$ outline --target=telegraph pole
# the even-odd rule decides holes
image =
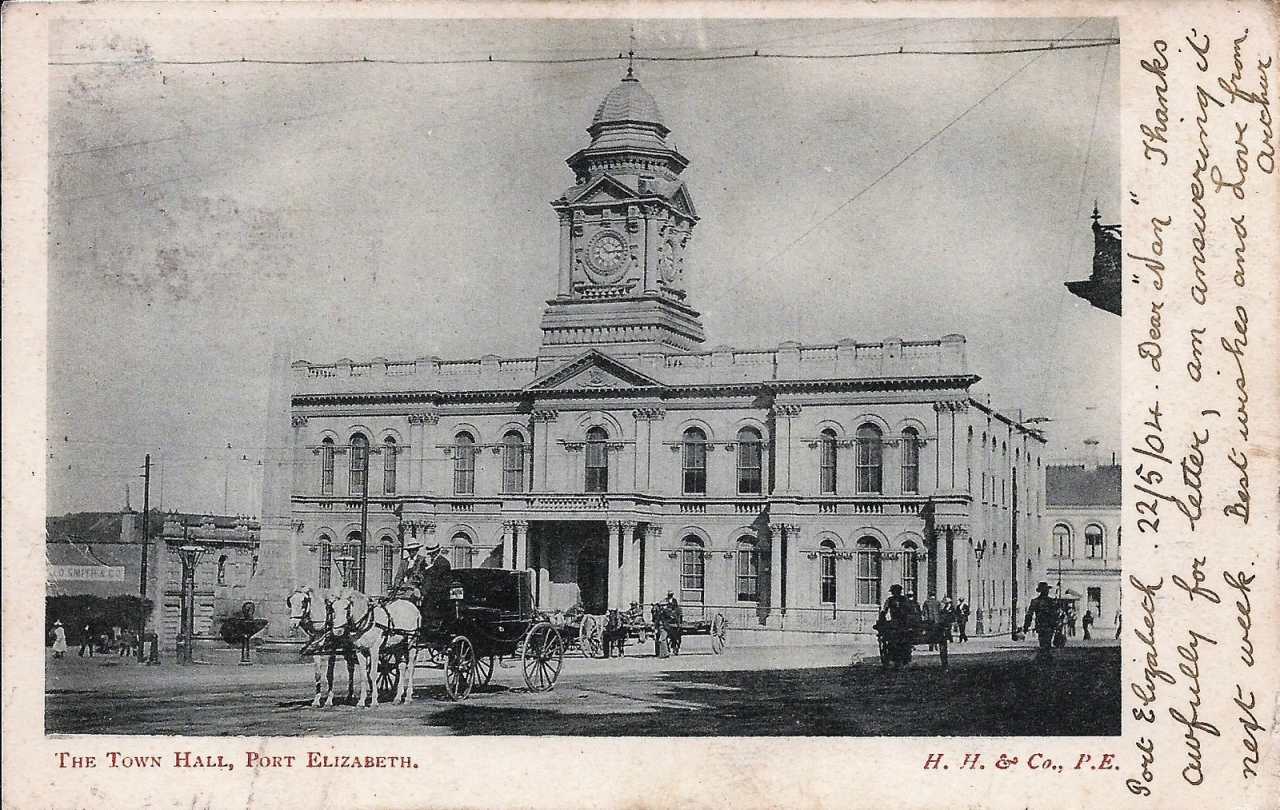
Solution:
[[[365,447],[363,463],[364,468],[362,478],[360,535],[359,552],[359,558],[356,562],[357,566],[357,588],[362,593],[366,593],[367,532],[368,518],[368,499],[371,447]]]
[[[149,493],[151,469],[151,462],[150,455],[146,454],[144,464],[144,499],[140,572],[140,585],[139,590],[141,601],[145,603],[147,596],[148,560],[149,544]],[[145,630],[146,623],[145,604],[140,605],[138,643],[138,662],[144,662]]]

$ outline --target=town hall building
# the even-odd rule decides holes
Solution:
[[[340,560],[370,594],[386,592],[407,537],[438,541],[455,567],[482,566],[531,570],[537,606],[548,611],[579,605],[589,612],[652,602],[673,591],[689,619],[723,612],[733,632],[759,631],[758,640],[869,632],[893,583],[917,595],[964,597],[985,614],[987,630],[1007,632],[1035,591],[1029,551],[1041,535],[1044,483],[1041,434],[971,396],[964,336],[852,340],[746,348],[709,343],[697,308],[698,270],[692,247],[701,213],[682,177],[689,160],[674,148],[656,102],[631,72],[603,99],[587,129],[591,142],[567,159],[573,181],[553,202],[548,237],[560,240],[554,292],[543,313],[541,344],[527,356],[293,361],[273,398],[279,443],[292,448],[279,473],[267,475],[261,546],[262,610],[272,618],[270,633],[284,636],[283,597],[293,586],[338,587]]]

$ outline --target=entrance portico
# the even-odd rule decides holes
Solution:
[[[559,516],[548,520],[532,519],[528,521],[527,548],[515,550],[516,560],[528,559],[527,567],[535,572],[535,596],[538,607],[548,610],[565,610],[579,603],[588,613],[599,614],[608,609],[625,609],[633,601],[644,603],[649,596],[644,592],[646,576],[645,566],[654,552],[645,541],[658,534],[652,525],[631,520],[569,519]]]

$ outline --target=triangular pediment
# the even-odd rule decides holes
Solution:
[[[648,389],[661,386],[660,382],[597,350],[590,350],[552,371],[527,386],[525,390],[537,392],[595,390]]]
[[[624,200],[636,199],[639,195],[624,183],[608,174],[604,174],[572,195],[566,195],[566,203],[609,203]]]

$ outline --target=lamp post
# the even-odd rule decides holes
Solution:
[[[190,664],[194,661],[192,647],[194,632],[194,577],[196,566],[206,550],[201,547],[192,545],[183,545],[178,550],[183,567],[182,576],[182,594],[181,625],[177,653],[180,664]]]
[[[980,594],[975,631],[975,635],[981,635],[984,631],[984,615],[983,611],[985,602],[985,583],[982,577],[981,568],[981,563],[986,550],[987,542],[985,538],[977,541],[973,547],[977,568],[980,587]]]
[[[355,557],[348,555],[343,555],[334,558],[334,562],[338,567],[343,587],[352,587],[351,578],[352,567],[355,561]]]

